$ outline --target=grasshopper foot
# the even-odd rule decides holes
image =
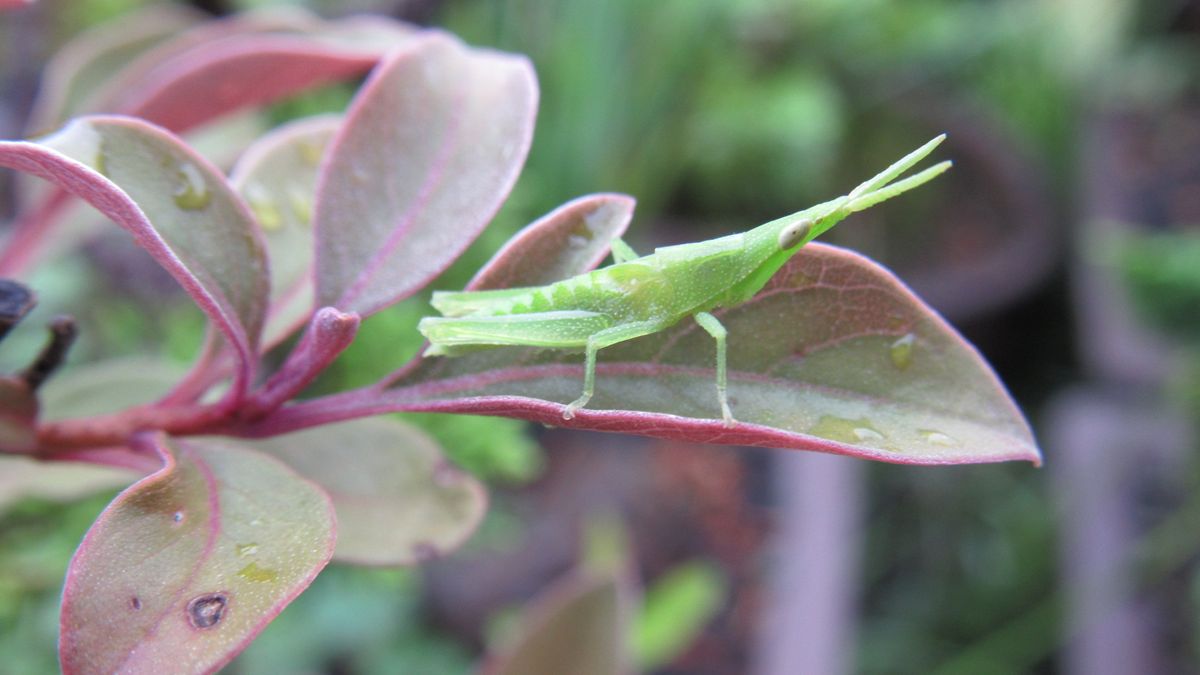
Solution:
[[[725,427],[730,428],[734,427],[736,425],[736,421],[733,416],[727,401],[722,398],[721,404],[723,423]]]
[[[562,415],[564,420],[572,420],[575,416],[575,412],[585,406],[592,396],[588,394],[584,394],[564,408]]]

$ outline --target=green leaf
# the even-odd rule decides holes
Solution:
[[[211,440],[171,440],[160,438],[142,440],[163,456],[165,468],[131,486],[114,500],[89,531],[71,563],[63,594],[60,657],[64,673],[211,673],[230,660],[315,577],[333,555],[335,520],[327,495],[276,461],[257,452]]]
[[[727,591],[725,580],[717,567],[704,561],[692,561],[675,567],[654,582],[645,594],[642,611],[638,616],[633,632],[633,651],[640,671],[650,671],[665,666],[691,645],[699,634],[720,608]]]
[[[394,419],[372,418],[324,426],[292,434],[255,441],[256,446],[274,455],[300,473],[321,485],[331,495],[340,528],[335,556],[339,561],[376,565],[412,565],[443,555],[456,548],[474,532],[488,506],[485,489],[478,481],[447,462],[437,445],[418,429]]]
[[[414,293],[449,265],[486,226],[514,184],[531,142],[537,95],[536,80],[529,62],[523,57],[468,48],[446,34],[430,33],[396,50],[373,73],[352,104],[343,127],[334,142],[319,185],[315,217],[318,244],[316,270],[317,306],[332,306],[366,316]]]

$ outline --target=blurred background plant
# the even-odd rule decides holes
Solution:
[[[467,670],[485,644],[520,628],[496,629],[550,582],[578,568],[582,534],[598,513],[620,515],[649,600],[625,639],[642,664],[663,673],[819,672],[1072,673],[1188,672],[1200,662],[1200,478],[1194,424],[1200,405],[1200,4],[1192,0],[910,0],[608,0],[309,0],[210,0],[191,3],[197,11],[221,14],[289,4],[331,16],[370,10],[454,31],[469,42],[529,54],[543,89],[537,133],[525,174],[495,223],[435,287],[459,287],[517,228],[575,195],[610,189],[635,195],[640,202],[630,240],[636,249],[715,236],[824,199],[938,131],[948,130],[955,171],[929,188],[836,230],[837,240],[888,264],[979,346],[1021,403],[1047,449],[1047,471],[1020,466],[917,468],[542,429],[509,420],[413,415],[459,463],[494,485],[492,510],[480,533],[456,556],[409,572],[330,569],[262,635],[228,672],[455,673]],[[200,341],[202,318],[173,287],[104,236],[88,244],[86,258],[60,258],[34,280],[46,307],[76,306],[86,337],[72,358],[163,350],[186,365]],[[43,499],[9,500],[0,519],[0,661],[15,673],[51,672],[59,583],[75,542],[111,494],[69,504]],[[149,4],[139,0],[43,0],[0,18],[0,138],[20,137],[44,62],[79,32]],[[413,325],[427,307],[412,299],[371,318],[321,385],[333,390],[363,384],[380,362],[400,364],[420,346]],[[252,128],[344,107],[354,87],[337,85],[272,107]],[[13,212],[11,177],[0,181],[0,217]],[[33,350],[13,337],[3,356],[19,358]]]

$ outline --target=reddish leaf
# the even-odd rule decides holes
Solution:
[[[228,340],[240,358],[235,396],[239,396],[252,375],[257,359],[256,348],[266,309],[269,288],[261,234],[245,206],[228,185],[222,174],[171,134],[135,119],[111,117],[87,117],[76,120],[59,132],[37,141],[0,142],[0,164],[41,177],[84,199],[125,229],[182,285]]]
[[[271,308],[264,331],[263,346],[268,349],[295,331],[311,315],[313,299],[313,255],[315,239],[311,220],[318,170],[327,145],[342,124],[339,116],[321,116],[297,121],[280,127],[260,139],[245,152],[232,173],[230,181],[246,200],[263,230],[271,264],[272,288]]]
[[[326,565],[334,548],[334,517],[327,495],[276,461],[256,452],[207,440],[175,441],[142,439],[162,456],[165,468],[133,485],[114,500],[89,531],[71,563],[64,588],[59,656],[66,675],[101,673],[205,673],[217,670],[245,647]]]
[[[112,79],[90,107],[92,111],[117,112],[140,116],[179,133],[239,108],[266,103],[330,81],[357,76],[371,68],[381,56],[407,38],[413,30],[402,23],[351,19],[327,23],[302,10],[276,10],[244,14],[200,25],[150,50]]]
[[[393,410],[417,410],[502,415],[556,425],[732,445],[751,445],[821,451],[900,463],[938,464],[1041,459],[1028,426],[986,363],[970,345],[888,271],[856,253],[811,242],[792,259],[754,300],[717,313],[729,332],[729,397],[737,425],[724,427],[716,402],[713,339],[688,319],[667,330],[600,351],[595,398],[569,423],[562,418],[563,406],[582,390],[582,359],[578,354],[503,347],[450,359],[425,359],[399,375],[383,393],[370,390],[326,397],[285,409],[253,432],[261,433]]]
[[[227,39],[204,46],[203,53],[185,54],[172,70],[156,73],[163,83],[151,89],[129,96],[119,111],[148,119],[176,131],[187,130],[225,113],[244,107],[262,105],[302,90],[364,73],[378,62],[379,55],[331,47],[311,39],[285,36],[253,36]]]
[[[528,61],[519,56],[469,49],[447,35],[432,32],[403,47],[379,67],[358,94],[331,149],[320,180],[315,215],[317,238],[317,306],[332,306],[366,316],[413,293],[452,262],[490,220],[512,186],[523,163],[531,140],[537,95],[536,82]]]
[[[45,67],[38,93],[27,127],[33,135],[42,135],[63,124],[71,115],[96,111],[88,106],[113,78],[141,55],[176,34],[199,21],[202,14],[177,4],[161,5],[155,4],[123,16],[117,21],[106,23],[79,34],[60,49]]]
[[[382,56],[416,34],[411,27],[395,21],[357,17],[325,23],[305,11],[277,10],[249,13],[206,23],[166,40],[166,31],[147,30],[146,11],[118,19],[134,34],[126,44],[108,45],[86,72],[76,71],[72,84],[86,74],[91,87],[73,99],[80,110],[136,115],[179,133],[236,110],[270,102],[334,80],[356,77],[374,66]],[[0,269],[11,275],[27,268],[44,247],[65,203],[60,192],[32,199],[9,240],[7,250],[0,251]],[[34,122],[39,132],[64,113],[62,77],[48,83],[49,89]],[[120,61],[146,49],[129,63]]]
[[[509,240],[475,276],[466,288],[473,290],[508,288],[548,284],[595,268],[609,253],[612,240],[624,233],[632,217],[635,199],[617,194],[598,194],[580,198],[567,203],[522,230]]]

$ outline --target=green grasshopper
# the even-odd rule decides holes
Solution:
[[[728,427],[735,423],[727,400],[726,329],[709,310],[734,306],[752,299],[804,244],[833,227],[844,218],[921,185],[947,170],[951,163],[945,161],[902,180],[895,179],[926,156],[944,140],[944,134],[928,142],[844,196],[744,232],[701,242],[657,248],[653,254],[639,258],[620,238],[611,242],[614,264],[544,286],[493,290],[432,293],[432,306],[444,316],[422,318],[417,329],[431,342],[424,356],[455,356],[474,349],[504,346],[528,346],[585,352],[584,393],[564,408],[562,416],[569,421],[593,396],[597,352],[604,348],[668,328],[689,315],[716,341],[716,387],[722,418]]]

